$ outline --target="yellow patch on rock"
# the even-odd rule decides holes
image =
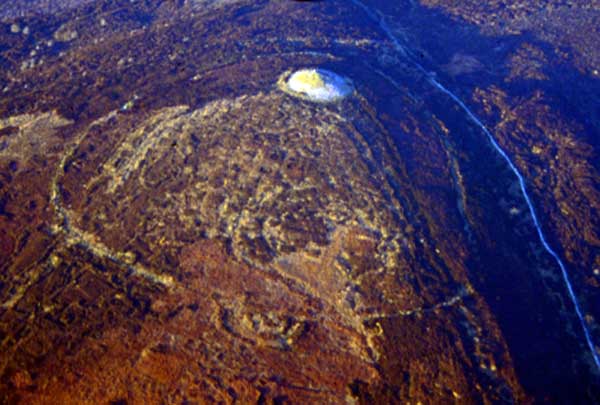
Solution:
[[[315,70],[305,70],[297,72],[293,77],[296,83],[299,85],[309,88],[316,88],[323,87],[325,84],[320,74]]]

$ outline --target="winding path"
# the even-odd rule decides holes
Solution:
[[[499,145],[491,133],[482,122],[466,105],[459,97],[435,79],[434,75],[411,57],[411,52],[404,47],[392,32],[381,13],[375,9],[371,9],[359,0],[352,0],[353,3],[365,11],[369,18],[376,22],[393,44],[396,51],[408,60],[420,71],[427,77],[429,83],[448,96],[466,113],[467,117],[479,127],[487,137],[493,147],[505,161],[518,180],[521,191],[527,205],[541,243],[546,251],[554,258],[561,271],[562,278],[567,289],[569,297],[573,305],[595,364],[600,372],[600,357],[596,351],[595,346],[588,328],[585,321],[579,302],[573,289],[566,267],[560,257],[548,243],[542,229],[534,207],[527,191],[524,177],[519,171],[508,155]]]

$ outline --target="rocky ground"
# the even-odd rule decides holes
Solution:
[[[0,34],[0,400],[4,403],[532,403],[590,403],[600,395],[600,377],[557,262],[544,247],[516,177],[483,132],[453,99],[432,85],[432,76],[465,102],[490,131],[523,175],[545,238],[564,263],[596,351],[600,342],[600,294],[598,136],[597,6],[588,2],[444,2],[328,1],[243,1],[107,1],[59,3],[46,14],[13,11],[31,9],[23,1],[4,11]],[[283,92],[280,84],[295,68],[323,67],[352,79],[355,92],[339,102],[317,103]]]

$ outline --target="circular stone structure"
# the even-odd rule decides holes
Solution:
[[[322,102],[334,102],[346,97],[352,93],[354,89],[353,85],[350,79],[341,76],[333,72],[323,69],[301,69],[289,75],[289,73],[284,74],[280,80],[280,88],[287,93],[295,96],[313,101]]]

